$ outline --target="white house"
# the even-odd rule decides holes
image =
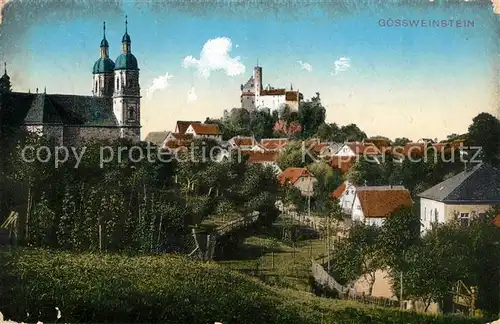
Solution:
[[[242,154],[248,157],[247,162],[253,164],[260,164],[264,166],[268,166],[272,168],[277,176],[282,173],[282,171],[279,166],[277,162],[278,158],[278,152],[272,152],[264,151],[266,152],[256,151],[246,151]]]
[[[260,145],[255,139],[254,137],[240,136],[235,136],[228,141],[228,143],[232,149],[238,149],[244,151],[255,151],[264,152],[265,148]]]
[[[407,189],[403,189],[385,188],[387,189],[366,187],[361,190],[357,190],[352,209],[351,217],[353,221],[360,221],[368,225],[382,226],[387,218],[400,207],[411,207],[413,204],[410,193]]]
[[[467,226],[473,217],[481,217],[485,213],[493,206],[500,204],[500,170],[494,167],[484,163],[472,165],[462,172],[419,194],[420,200],[420,217],[422,225],[422,234],[431,229],[433,223],[443,223],[453,220],[458,220],[462,225]]]
[[[222,140],[222,135],[220,130],[217,124],[191,123],[185,132],[185,134],[192,134],[193,137],[198,138],[211,138],[217,140]]]
[[[332,194],[331,197],[339,199],[339,204],[344,214],[352,215],[354,205],[358,192],[366,190],[383,190],[405,190],[407,189],[403,186],[357,186],[353,184],[348,181],[344,181]]]

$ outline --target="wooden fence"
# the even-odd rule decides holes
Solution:
[[[316,284],[322,287],[324,287],[338,294],[339,298],[343,299],[354,300],[365,304],[369,304],[384,307],[400,308],[400,301],[381,297],[367,296],[363,293],[359,293],[353,290],[351,286],[344,286],[340,284],[331,276],[327,272],[322,265],[313,260],[312,261],[312,277]]]

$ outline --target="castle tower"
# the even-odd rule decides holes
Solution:
[[[257,65],[257,66],[254,67],[254,82],[255,96],[260,96],[262,89],[262,67],[261,67]]]
[[[122,54],[116,59],[114,69],[114,77],[115,89],[113,99],[113,110],[119,125],[122,127],[121,132],[121,137],[127,137],[136,140],[140,140],[140,99],[139,70],[137,60],[131,52],[131,40],[128,31],[128,22],[126,15],[125,24],[125,33],[122,39]]]
[[[114,69],[115,65],[113,61],[109,58],[109,44],[106,39],[105,30],[106,32],[105,21],[103,24],[103,38],[100,45],[100,57],[95,63],[93,67],[93,85],[92,92],[95,96],[106,97],[112,97],[114,90],[114,84],[113,80],[114,76]]]

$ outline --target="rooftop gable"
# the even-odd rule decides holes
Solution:
[[[365,217],[387,217],[396,210],[401,207],[411,207],[413,204],[409,190],[404,189],[397,190],[366,190],[358,191],[356,195],[359,200],[363,213]]]
[[[479,203],[496,204],[500,203],[500,170],[485,163],[481,163],[476,165],[469,170],[460,173],[419,194],[418,197],[446,203]]]

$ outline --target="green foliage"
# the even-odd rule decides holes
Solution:
[[[481,113],[473,119],[473,123],[470,125],[468,130],[469,144],[473,146],[478,146],[482,147],[482,160],[493,165],[498,165],[500,161],[500,120],[492,115],[487,113]]]
[[[311,101],[301,102],[299,107],[298,116],[299,122],[302,127],[302,131],[301,136],[304,139],[309,138],[316,134],[320,126],[324,124],[326,116],[326,109],[322,105],[319,99],[319,94],[317,94],[317,97],[313,98]]]
[[[310,156],[307,151],[307,147],[304,142],[300,141],[291,141],[287,146],[280,155],[278,160],[278,164],[282,171],[290,167],[304,167],[314,161],[315,157],[312,152]]]
[[[369,290],[368,294],[370,295],[375,281],[375,272],[380,269],[384,264],[380,254],[380,247],[382,243],[381,238],[381,231],[379,227],[373,226],[369,226],[355,222],[348,231],[347,238],[343,239],[335,247],[332,258],[334,261],[333,272],[339,275],[339,279],[343,282],[348,282],[356,280],[363,275],[369,284]]]
[[[399,270],[403,269],[403,271],[407,269],[405,262],[405,252],[416,245],[420,244],[420,228],[421,230],[420,216],[412,207],[402,207],[395,211],[386,219],[382,228],[381,239],[384,243],[381,247],[381,252],[387,266]]]
[[[130,323],[138,322],[189,323],[212,323],[218,321],[224,323],[319,323],[323,320],[333,323],[365,323],[372,321],[379,323],[481,323],[476,320],[455,319],[375,308],[369,308],[353,303],[328,300],[269,287],[249,277],[210,263],[204,264],[173,256],[146,256],[136,257],[87,253],[79,254],[36,249],[0,251],[0,261],[4,266],[0,276],[0,303],[5,317],[27,322],[51,322],[56,320],[55,306],[61,310],[61,321],[68,322]]]

